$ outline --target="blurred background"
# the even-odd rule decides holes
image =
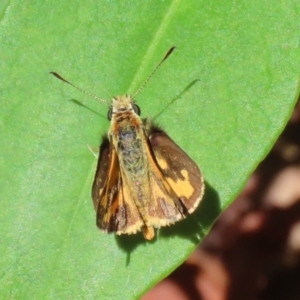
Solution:
[[[266,158],[260,163],[249,179],[243,191],[238,197],[219,218],[207,236],[189,259],[169,276],[157,285],[144,296],[142,300],[162,299],[187,300],[257,299],[291,300],[300,299],[300,140],[300,104],[299,100],[285,129]]]

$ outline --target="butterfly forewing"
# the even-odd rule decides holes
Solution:
[[[165,180],[169,185],[179,201],[185,209],[185,212],[192,213],[196,208],[203,197],[204,187],[203,178],[197,165],[166,133],[159,128],[148,124],[146,127],[148,128],[149,140],[150,145],[157,164],[162,173]],[[148,119],[144,122],[150,122]]]
[[[134,233],[139,230],[144,224],[141,219],[137,210],[136,205],[132,202],[130,192],[127,185],[123,183],[124,178],[122,178],[118,159],[116,152],[107,138],[104,138],[100,148],[100,153],[97,171],[96,173],[92,190],[92,196],[97,215],[96,219],[97,225],[100,229],[106,232],[116,232],[117,234]]]
[[[103,137],[100,149],[97,167],[92,189],[92,196],[94,207],[96,210],[99,202],[100,193],[101,194],[108,179],[108,172],[110,165],[111,150],[109,141],[107,137]]]

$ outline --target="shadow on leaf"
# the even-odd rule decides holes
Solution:
[[[189,240],[197,246],[207,231],[221,212],[219,195],[206,181],[205,186],[206,188],[204,197],[197,210],[185,219],[170,226],[161,228],[157,230],[154,239],[150,241],[145,240],[141,232],[131,235],[126,235],[114,236],[119,247],[127,253],[126,265],[129,265],[131,253],[141,244],[149,243],[150,244],[159,243],[159,240],[168,239],[174,237],[178,237]]]

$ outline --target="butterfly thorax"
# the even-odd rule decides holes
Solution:
[[[145,174],[147,163],[147,157],[145,154],[145,147],[143,139],[143,122],[133,109],[133,102],[131,98],[127,96],[121,96],[113,99],[113,111],[111,123],[111,129],[109,134],[117,153],[121,169],[124,168],[128,174],[134,178],[139,178]]]

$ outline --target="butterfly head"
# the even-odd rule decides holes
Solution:
[[[118,115],[122,114],[131,113],[139,116],[140,114],[140,109],[134,102],[134,101],[131,96],[125,95],[123,96],[117,96],[112,98],[112,101],[111,106],[108,112],[108,119],[111,120],[113,116],[114,115]]]

